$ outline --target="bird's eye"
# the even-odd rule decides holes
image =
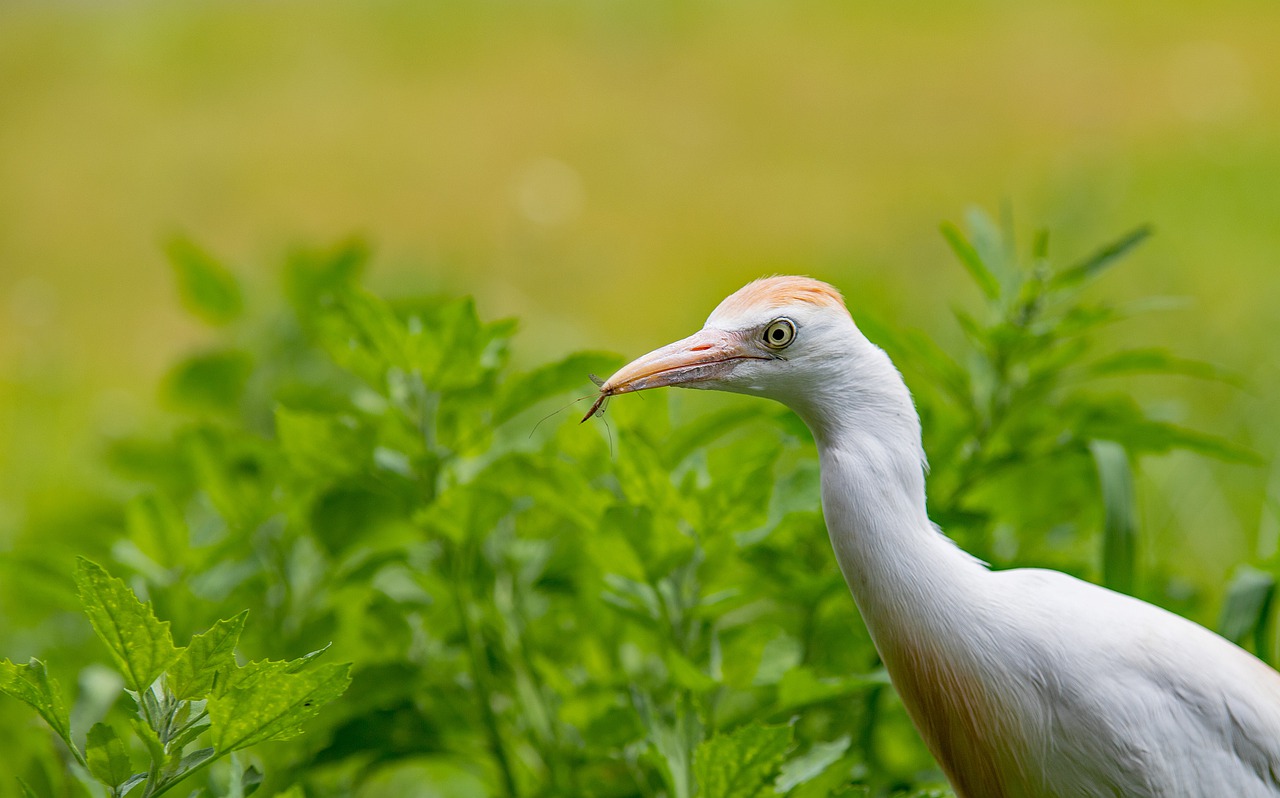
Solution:
[[[793,342],[796,334],[796,326],[790,319],[780,318],[771,322],[764,330],[764,343],[770,348],[779,350],[785,348]]]

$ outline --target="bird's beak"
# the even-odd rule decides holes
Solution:
[[[750,359],[764,360],[770,357],[752,347],[742,335],[715,329],[703,329],[693,335],[639,357],[616,372],[600,386],[600,397],[583,421],[593,416],[604,399],[614,395],[668,386],[693,386],[728,374],[738,361]]]

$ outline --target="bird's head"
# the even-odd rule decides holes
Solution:
[[[756,280],[727,297],[712,313],[702,329],[686,338],[643,355],[617,371],[601,385],[601,399],[620,394],[666,386],[720,390],[770,397],[793,408],[809,421],[814,419],[815,404],[831,391],[843,387],[866,356],[880,352],[858,332],[838,291],[824,282],[801,276],[776,276]]]

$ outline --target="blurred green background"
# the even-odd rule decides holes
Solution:
[[[1043,225],[1066,260],[1139,223],[1152,222],[1158,235],[1101,287],[1112,296],[1183,295],[1188,307],[1114,328],[1115,336],[1216,362],[1244,376],[1245,390],[1170,378],[1133,381],[1132,390],[1166,416],[1253,447],[1269,462],[1277,444],[1280,211],[1280,7],[1272,2],[911,3],[757,2],[334,3],[333,2],[7,3],[0,6],[0,547],[95,492],[119,491],[98,465],[104,441],[164,420],[154,392],[167,363],[201,344],[202,334],[180,311],[161,243],[182,230],[227,260],[265,303],[276,302],[276,264],[289,246],[358,234],[374,244],[376,288],[474,293],[485,317],[520,316],[519,360],[534,364],[582,347],[634,354],[692,331],[725,293],[761,273],[801,271],[838,283],[854,311],[946,341],[958,336],[949,308],[976,300],[937,232],[939,220],[960,217],[968,204],[1011,209],[1026,242]],[[1145,558],[1185,585],[1215,595],[1237,561],[1268,555],[1276,545],[1272,471],[1178,456],[1144,462],[1140,488]]]

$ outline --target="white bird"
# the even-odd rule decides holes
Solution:
[[[961,798],[1248,798],[1280,796],[1280,674],[1244,650],[1176,614],[1055,571],[1035,569],[993,571],[958,547],[927,518],[920,422],[907,387],[887,355],[859,332],[836,288],[808,277],[783,276],[754,281],[723,300],[696,334],[647,354],[620,369],[601,385],[600,399],[666,385],[759,395],[781,402],[798,414],[812,432],[820,454],[822,507],[835,555],[880,656],[917,729]]]

